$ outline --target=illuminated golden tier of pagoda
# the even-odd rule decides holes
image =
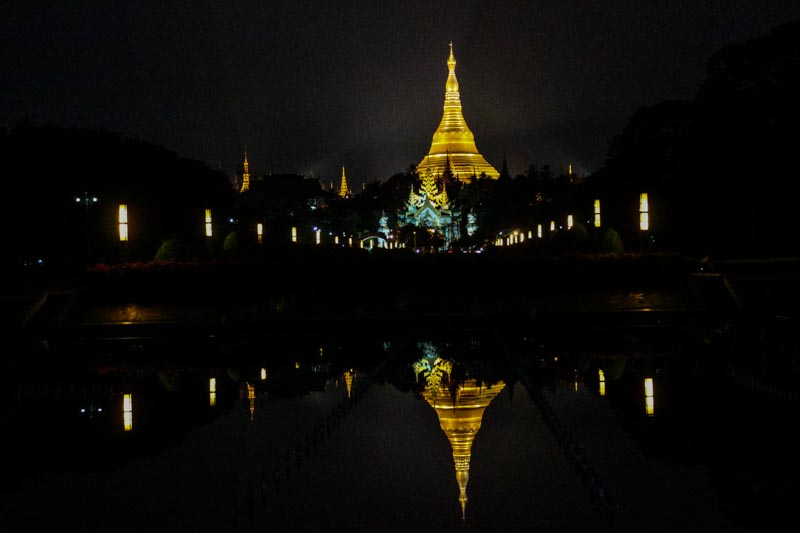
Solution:
[[[473,134],[467,125],[463,116],[458,83],[455,72],[456,63],[451,42],[450,47],[450,53],[447,63],[449,71],[446,87],[443,117],[433,136],[431,147],[429,152],[416,167],[418,172],[422,176],[429,174],[438,175],[443,174],[448,164],[448,157],[451,170],[459,180],[468,182],[475,176],[481,176],[484,172],[486,176],[495,179],[499,177],[499,172],[479,153],[475,143]]]
[[[462,510],[462,519],[466,519],[467,488],[471,455],[471,447],[481,424],[484,410],[503,389],[505,385],[502,381],[489,386],[472,379],[464,382],[459,385],[455,395],[446,387],[426,388],[422,395],[436,411],[441,427],[452,446],[456,477],[459,488],[459,500]]]

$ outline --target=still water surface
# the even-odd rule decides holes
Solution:
[[[434,338],[320,339],[299,335],[295,340],[194,338],[109,339],[38,350],[13,359],[2,392],[4,439],[8,452],[3,456],[2,529],[8,531],[659,531],[763,531],[775,529],[789,514],[788,503],[796,496],[797,440],[787,422],[796,419],[796,398],[759,387],[735,373],[710,343],[683,330],[649,328],[600,338],[565,335],[476,334],[468,331]]]

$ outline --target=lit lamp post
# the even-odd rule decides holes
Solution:
[[[640,240],[640,248],[644,247],[647,240],[647,234],[650,228],[648,193],[641,193],[639,203],[639,218]]]
[[[600,200],[595,198],[594,203],[594,227],[598,228],[601,227],[601,213]]]
[[[88,210],[88,207],[97,203],[98,199],[96,196],[92,195],[85,191],[81,196],[75,196],[75,202],[83,205],[86,210]]]
[[[654,394],[653,379],[649,377],[644,379],[645,401],[645,409],[647,416],[654,416]]]
[[[204,230],[206,246],[206,254],[208,258],[214,257],[213,228],[212,210],[209,208],[205,208],[204,213]]]
[[[131,431],[133,428],[133,418],[132,397],[132,393],[125,393],[123,397],[123,423],[124,431]]]
[[[211,209],[206,208],[205,211],[205,236],[209,238],[213,237],[212,214]]]
[[[118,210],[118,227],[122,261],[128,261],[128,243],[129,239],[128,216],[128,209],[127,204],[120,204]]]
[[[83,207],[84,236],[86,248],[86,253],[85,262],[88,264],[91,260],[91,240],[89,236],[89,207],[98,203],[98,197],[89,193],[88,191],[84,191],[82,194],[74,197],[75,203]]]

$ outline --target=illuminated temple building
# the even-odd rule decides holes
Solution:
[[[467,488],[469,477],[472,444],[481,426],[483,414],[486,408],[505,387],[505,383],[501,381],[490,386],[475,379],[468,379],[458,383],[457,387],[449,387],[449,379],[452,363],[437,356],[435,349],[428,345],[425,357],[414,364],[414,371],[418,375],[423,372],[426,380],[423,396],[436,412],[442,429],[451,444],[462,515],[462,520],[466,520]]]
[[[446,86],[443,117],[433,136],[431,147],[429,152],[416,167],[419,176],[443,174],[448,166],[453,176],[466,183],[483,174],[490,178],[497,179],[500,173],[479,153],[475,143],[473,134],[467,125],[462,113],[458,83],[455,72],[456,63],[451,42],[450,53],[447,63],[449,71]]]
[[[438,233],[442,236],[446,247],[451,243],[460,238],[460,232],[461,214],[459,210],[451,208],[444,181],[440,192],[435,176],[428,173],[423,176],[418,192],[414,192],[413,185],[406,205],[406,212],[398,215],[398,219],[401,225],[411,224],[417,227],[429,229]]]

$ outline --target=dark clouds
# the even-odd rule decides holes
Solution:
[[[498,168],[505,153],[512,174],[521,173],[531,163],[573,167],[590,173],[602,162],[609,139],[620,130],[636,108],[674,98],[691,98],[704,75],[704,62],[723,45],[761,35],[780,23],[800,17],[797,1],[759,2],[752,0],[695,2],[665,1],[578,2],[569,0],[530,2],[316,2],[212,1],[143,2],[13,3],[2,22],[0,121],[9,127],[26,114],[65,125],[109,129],[154,142],[232,173],[247,148],[253,173],[298,172],[335,180],[344,164],[352,184],[387,177],[422,159],[441,116],[449,40],[454,42],[464,115],[482,152]]]

